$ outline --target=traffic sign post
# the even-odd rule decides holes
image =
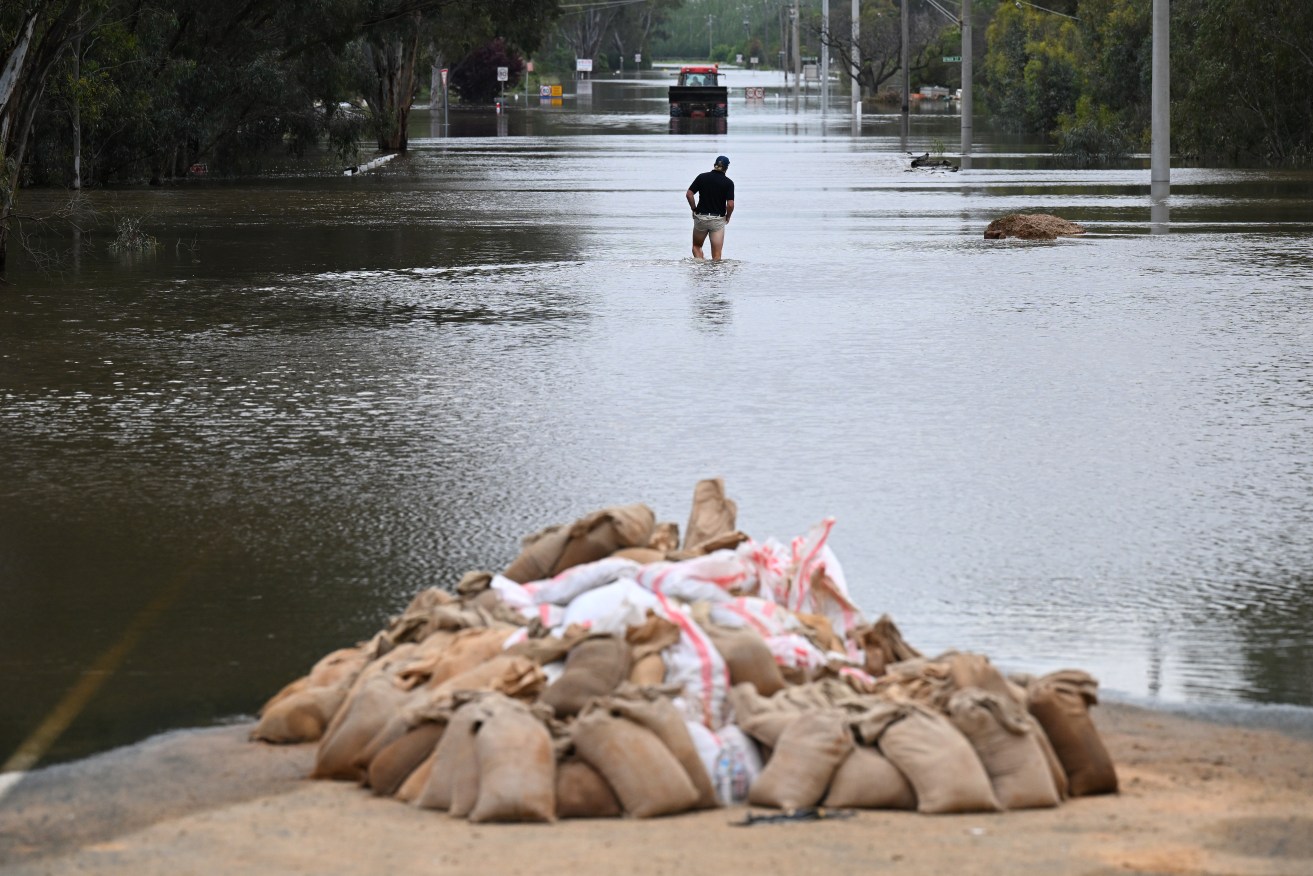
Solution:
[[[443,117],[444,137],[449,133],[448,115],[449,97],[448,81],[449,75],[449,69],[445,67],[440,70],[441,83],[443,91]]]

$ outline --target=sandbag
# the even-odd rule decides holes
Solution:
[[[426,649],[423,657],[401,671],[400,676],[405,684],[435,687],[484,663],[502,652],[504,643],[515,630],[510,626],[501,626],[494,628],[474,628],[462,630],[451,636],[440,650],[430,651]]]
[[[788,811],[815,805],[820,802],[833,775],[853,747],[853,739],[842,714],[837,711],[827,710],[803,714],[783,729],[760,776],[750,789],[748,801],[755,805],[775,807]]]
[[[553,576],[566,569],[608,557],[621,548],[647,546],[655,526],[655,514],[645,504],[635,504],[609,507],[580,518],[570,527],[568,539],[553,568]]]
[[[414,801],[419,807],[449,811],[453,816],[466,817],[477,800],[479,775],[476,744],[476,731],[479,723],[487,716],[478,699],[459,706],[452,714],[446,728],[434,751],[427,782]]]
[[[363,671],[324,734],[317,751],[312,777],[359,781],[366,777],[358,764],[359,757],[377,733],[410,696],[410,692],[397,685],[396,673],[405,666],[413,654],[416,646],[411,643],[397,647],[385,657],[373,662]]]
[[[479,774],[477,800],[468,817],[471,822],[553,822],[556,816],[556,760],[551,737],[541,719],[533,714],[528,707],[497,694],[484,704],[488,714],[476,728],[476,748]]]
[[[613,790],[628,815],[641,818],[674,814],[690,810],[698,803],[699,795],[685,769],[655,733],[631,721],[602,709],[593,709],[582,715],[574,724],[573,743],[579,757],[599,772]]]
[[[563,525],[554,525],[522,538],[522,548],[520,553],[503,572],[503,576],[514,582],[521,584],[550,577],[570,537],[570,527]]]
[[[865,653],[865,672],[876,677],[882,676],[888,666],[923,656],[919,651],[907,643],[892,619],[888,614],[884,614],[873,624],[860,626],[853,631],[853,638]]]
[[[281,697],[264,708],[257,724],[250,734],[250,739],[279,744],[288,744],[317,741],[321,739],[331,719],[345,700],[347,692],[344,688],[330,687],[307,688],[303,687],[286,696]]]
[[[1092,676],[1078,670],[1065,670],[1048,675],[1033,682],[1028,691],[1030,712],[1042,726],[1068,777],[1070,793],[1072,797],[1117,792],[1118,780],[1113,763],[1089,714],[1088,707],[1097,703],[1097,682]]]
[[[1057,807],[1061,799],[1038,739],[1043,733],[1034,719],[1024,713],[1016,715],[993,694],[977,688],[966,688],[953,695],[948,704],[949,719],[968,739],[986,770],[997,798],[1004,810]]]
[[[542,693],[541,702],[551,707],[558,718],[564,719],[575,716],[591,698],[607,695],[628,680],[631,668],[630,647],[624,640],[613,636],[605,635],[587,638],[578,643],[568,654],[563,674]]]
[[[261,708],[257,725],[250,735],[251,739],[274,743],[296,743],[320,740],[333,717],[344,702],[352,686],[369,661],[368,650],[361,646],[335,650],[318,661],[307,675],[285,686]]]
[[[541,667],[528,657],[506,653],[499,653],[486,661],[448,679],[427,693],[430,700],[440,702],[452,693],[460,691],[487,691],[500,693],[513,698],[529,700],[537,696],[546,686],[546,680]]]
[[[468,692],[495,692],[519,699],[533,699],[546,687],[546,677],[542,669],[527,657],[501,652],[489,660],[447,680],[431,690],[418,690],[399,706],[356,757],[354,764],[361,772],[367,774],[374,758],[385,748],[402,737],[412,728],[425,721],[447,721],[455,695]]]
[[[804,633],[821,651],[847,654],[847,648],[842,638],[837,635],[829,618],[822,615],[803,612],[797,612],[795,616],[804,628]]]
[[[411,729],[402,736],[381,749],[370,761],[368,768],[368,785],[377,796],[392,796],[412,773],[433,753],[446,727],[445,722],[426,721]]]
[[[986,656],[967,652],[950,652],[937,659],[947,664],[952,693],[975,688],[993,695],[996,700],[995,707],[1003,709],[1010,720],[1023,721],[1026,713],[1028,696],[1025,690],[1005,677]],[[947,699],[941,708],[947,709]]]
[[[636,686],[653,686],[662,684],[666,674],[666,667],[664,661],[659,653],[653,653],[639,660],[635,661],[631,669],[628,682]]]
[[[642,698],[634,699],[614,697],[604,701],[601,705],[655,733],[684,769],[698,794],[694,809],[714,808],[719,804],[710,778],[687,727],[683,713],[668,699],[659,696],[653,699]]]
[[[918,812],[929,813],[993,812],[1001,809],[984,767],[968,740],[941,714],[918,704],[910,703],[898,707],[898,717],[887,724],[876,740],[879,750],[908,780],[916,792]]]
[[[836,771],[824,799],[824,806],[876,809],[913,810],[917,809],[917,799],[913,787],[898,769],[873,746],[855,746]]]
[[[648,548],[665,553],[679,550],[680,538],[678,524],[673,522],[663,522],[656,524],[647,544]]]
[[[695,486],[689,520],[685,530],[683,546],[684,550],[692,550],[713,538],[736,530],[737,505],[733,500],[726,497],[723,478],[702,479]]]
[[[790,706],[761,696],[752,684],[742,683],[731,688],[728,699],[736,724],[749,736],[767,748],[773,748],[784,729],[801,715],[801,711]]]
[[[771,650],[762,636],[748,626],[733,628],[710,622],[710,603],[699,603],[693,610],[693,617],[711,639],[714,645],[723,658],[728,671],[731,686],[743,683],[751,684],[762,696],[768,697],[787,686]]]
[[[627,547],[614,552],[611,557],[631,560],[641,565],[664,561],[668,558],[666,552],[647,547]]]
[[[414,803],[423,791],[429,780],[436,753],[431,753],[428,757],[423,760],[400,785],[393,795],[394,799],[407,803]]]
[[[556,801],[556,814],[558,818],[610,818],[623,816],[623,809],[614,792],[599,772],[575,755],[562,760],[557,766],[555,791]]]
[[[289,684],[266,704],[265,708],[276,702],[283,696],[298,690],[317,688],[338,688],[346,692],[372,658],[369,648],[363,644],[352,647],[337,649],[317,661],[306,676]]]

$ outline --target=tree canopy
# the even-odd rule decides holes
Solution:
[[[535,49],[559,11],[559,0],[235,0],[226,3],[198,0],[8,0],[0,8],[0,269],[21,184],[73,185],[174,178],[198,162],[234,169],[271,148],[285,145],[294,152],[323,142],[351,155],[361,137],[371,133],[382,151],[405,150],[407,117],[428,62],[460,59],[496,39],[521,52]]]

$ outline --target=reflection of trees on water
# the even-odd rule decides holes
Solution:
[[[1247,673],[1248,690],[1240,692],[1247,700],[1313,706],[1313,644],[1308,635],[1313,626],[1313,574],[1293,574],[1276,580],[1256,580],[1251,583],[1252,593],[1235,617],[1239,644],[1244,656],[1241,670]]]

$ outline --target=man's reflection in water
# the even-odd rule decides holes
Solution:
[[[730,326],[733,318],[733,303],[731,295],[740,265],[736,260],[704,261],[689,260],[692,314],[694,327],[700,331],[711,333],[720,333]]]

